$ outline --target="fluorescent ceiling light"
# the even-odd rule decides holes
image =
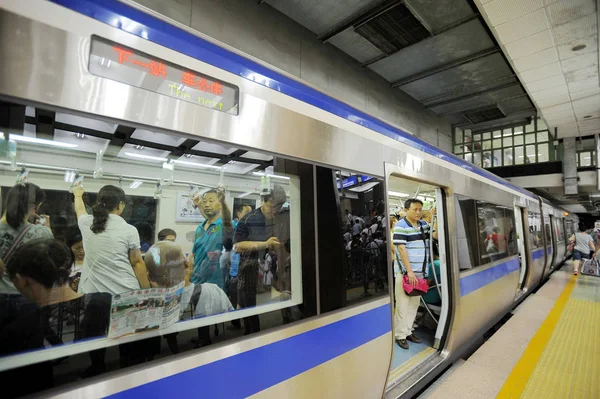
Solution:
[[[19,135],[9,134],[9,140],[20,142],[22,142],[52,146],[66,148],[75,148],[79,146],[77,144],[65,143],[51,140],[41,139],[24,136]]]
[[[166,162],[167,158],[152,156],[149,155],[127,152],[124,154],[130,157],[142,159],[147,160]]]
[[[143,183],[143,181],[142,180],[138,180],[136,179],[130,184],[129,188],[134,189],[136,189],[140,187]]]
[[[181,160],[174,160],[175,163],[178,164],[189,166],[203,168],[220,169],[223,167],[213,165],[198,163]]]
[[[236,197],[238,198],[242,198],[247,196],[248,195],[252,194],[252,192],[247,192],[242,194],[241,194]]]
[[[398,192],[392,191],[388,191],[388,195],[394,197],[408,197],[411,195],[409,194]]]
[[[275,178],[289,180],[290,178],[286,176],[283,176],[271,174],[266,174],[262,172],[253,172],[253,175],[261,176],[265,176]]]

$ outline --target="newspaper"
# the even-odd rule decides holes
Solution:
[[[158,288],[139,290],[128,292],[114,296],[112,302],[108,338],[117,338],[127,335],[169,327],[178,321],[180,312],[182,294],[184,287],[184,281],[176,286],[169,288]]]

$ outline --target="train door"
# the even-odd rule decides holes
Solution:
[[[393,296],[395,306],[393,310],[394,347],[388,383],[388,389],[400,389],[414,377],[414,370],[419,367],[423,369],[426,362],[436,356],[443,347],[449,308],[447,254],[445,226],[446,216],[445,190],[437,185],[413,180],[392,173],[388,180],[388,214],[392,219],[390,225],[390,234],[393,274],[395,285]],[[429,286],[428,294],[418,297],[410,297],[405,294],[402,283],[406,271],[403,259],[410,254],[410,263],[417,277],[426,279]],[[419,234],[415,227],[417,222],[429,231]],[[424,243],[421,239],[423,233],[430,238]],[[423,209],[418,212],[413,211],[414,207]]]
[[[515,219],[520,265],[520,276],[516,294],[515,301],[520,299],[527,290],[524,290],[528,272],[529,262],[528,236],[527,238],[528,230],[525,226],[525,221],[528,220],[527,209],[515,205]]]
[[[549,217],[550,223],[550,227],[552,247],[552,252],[549,256],[550,262],[548,266],[549,268],[549,272],[553,270],[557,260],[557,255],[559,251],[558,245],[561,240],[555,227],[556,226],[556,220],[555,216],[551,215]]]
[[[544,238],[545,254],[545,264],[544,269],[543,278],[547,277],[550,273],[552,264],[553,250],[554,247],[552,231],[550,223],[550,218],[549,214],[542,212]]]

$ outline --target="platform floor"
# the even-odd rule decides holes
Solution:
[[[418,399],[479,398],[541,398],[545,399],[564,398],[600,398],[600,278],[581,275],[574,277],[570,264],[553,274],[548,282],[536,293],[530,296],[516,309],[512,318],[467,360],[452,368],[435,384]]]

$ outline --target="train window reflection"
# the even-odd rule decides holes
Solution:
[[[495,262],[517,254],[518,250],[515,227],[514,211],[510,208],[467,198],[468,197],[457,196],[457,219],[459,250],[459,261],[460,269],[465,270]]]
[[[312,166],[274,156],[162,133],[158,134],[117,124],[111,133],[86,127],[84,136],[74,124],[90,118],[56,113],[72,131],[61,131],[53,141],[72,145],[48,147],[32,141],[15,143],[16,152],[1,158],[0,180],[3,218],[0,222],[0,355],[8,356],[0,365],[1,380],[32,374],[40,375],[40,385],[23,386],[7,397],[36,392],[60,383],[54,375],[61,374],[60,382],[66,382],[256,332],[316,314],[314,284],[303,285],[302,275],[315,266],[313,241],[303,252],[301,227],[314,231],[313,205],[301,200],[302,187],[313,187]],[[26,116],[29,134],[36,135],[37,116]]]

